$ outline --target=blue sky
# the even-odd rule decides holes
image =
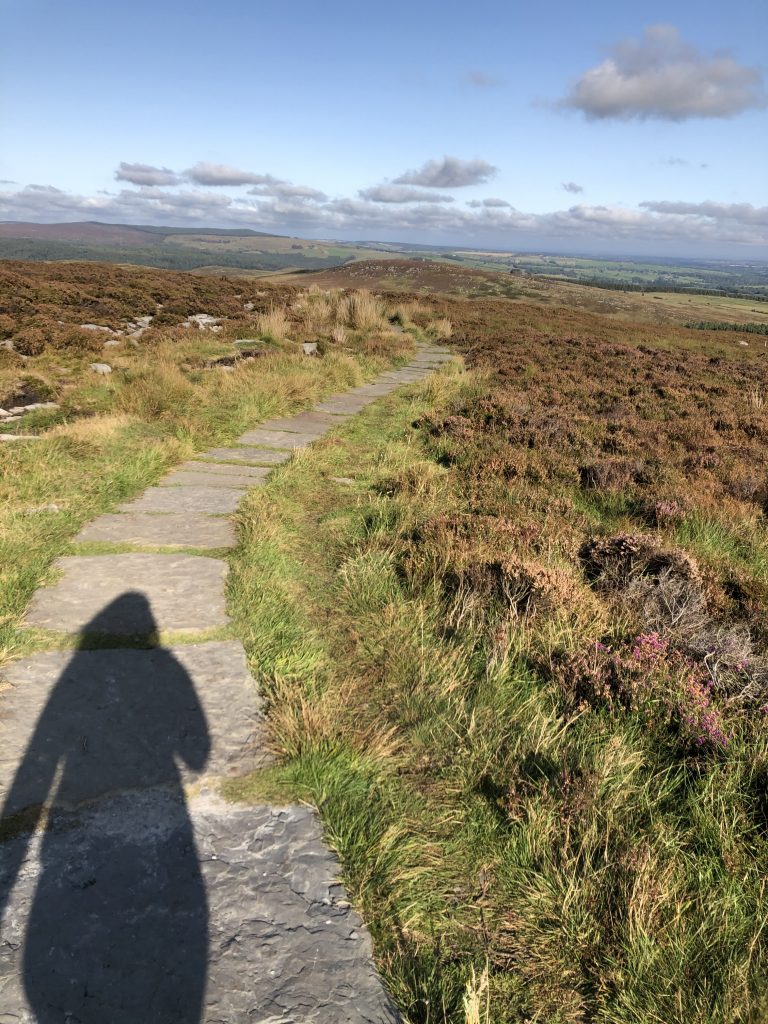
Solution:
[[[274,2],[171,0],[63,4],[58,0],[2,0],[1,77],[0,220],[75,220],[247,227],[320,237],[385,239],[518,249],[768,258],[768,130],[766,106],[768,7],[763,0],[737,0],[725,6],[686,1],[644,4],[495,2],[392,2],[368,7],[345,0]]]

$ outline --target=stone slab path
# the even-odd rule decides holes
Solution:
[[[406,367],[319,404],[314,409],[259,425],[229,448],[215,448],[170,472],[159,485],[85,527],[75,541],[119,545],[111,554],[66,556],[55,562],[61,577],[37,592],[28,609],[27,624],[78,640],[77,650],[49,650],[18,661],[0,671],[0,798],[3,818],[21,815],[0,845],[0,1024],[371,1024],[395,1024],[400,1019],[372,965],[370,937],[338,882],[339,866],[325,845],[315,813],[303,807],[229,806],[217,796],[219,781],[269,763],[270,751],[259,699],[240,641],[204,639],[229,624],[225,601],[226,561],[170,549],[226,549],[236,542],[230,515],[248,488],[262,485],[270,470],[371,402],[450,359],[450,353],[431,345]],[[165,630],[181,636],[170,647],[147,647],[145,641]]]

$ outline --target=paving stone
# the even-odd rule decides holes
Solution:
[[[264,486],[268,470],[260,477],[241,476],[237,474],[211,474],[205,471],[206,463],[196,463],[202,471],[175,471],[169,474],[159,482],[158,487],[204,486],[234,490],[243,493],[252,487]]]
[[[164,487],[150,487],[140,497],[117,507],[122,511],[135,512],[179,512],[184,511],[213,514],[224,514],[234,512],[241,498],[241,491],[206,485],[192,486]]]
[[[347,393],[353,397],[357,396],[364,397],[376,397],[390,393],[395,390],[397,385],[393,382],[389,381],[383,381],[374,385],[364,385],[358,388],[352,389]]]
[[[268,465],[276,465],[286,461],[290,458],[291,452],[272,449],[265,449],[250,447],[239,447],[237,448],[217,448],[200,454],[196,457],[201,460],[209,459],[235,463],[246,463]]]
[[[267,759],[263,720],[242,645],[233,640],[148,650],[89,650],[44,652],[3,667],[3,676],[10,688],[0,693],[0,802],[6,816],[45,802],[68,807],[122,791],[244,773]],[[53,774],[59,765],[63,772],[54,784]]]
[[[270,468],[241,465],[234,465],[221,463],[194,461],[188,461],[179,466],[161,481],[161,485],[176,473],[186,472],[203,473],[211,477],[212,481],[217,477],[241,480],[246,479],[250,481],[259,482],[264,480],[270,472]]]
[[[348,397],[341,396],[337,398],[333,398],[316,406],[316,410],[342,415],[355,415],[376,399],[372,398]]]
[[[311,433],[318,429],[331,429],[339,426],[338,417],[331,414],[312,410],[300,413],[294,416],[274,419],[261,424],[261,428],[273,430],[282,430],[299,433]]]
[[[64,1021],[102,1024],[396,1024],[400,1019],[372,965],[370,938],[337,882],[340,866],[325,847],[316,817],[305,808],[230,807],[212,798],[186,804],[179,787],[124,794],[73,815],[54,811],[44,832],[18,837],[3,845],[6,891],[15,876],[0,949],[0,1002],[5,1019],[20,1024]]]
[[[321,428],[312,432],[299,433],[283,430],[271,430],[261,427],[246,433],[239,438],[240,443],[259,446],[289,449],[306,446],[319,439],[326,432],[328,428]]]
[[[74,540],[78,542],[101,542],[128,543],[159,546],[180,546],[215,549],[234,546],[236,537],[233,524],[227,519],[194,512],[162,515],[144,512],[126,513],[119,514],[104,514],[83,528]]]
[[[53,564],[65,574],[57,583],[39,590],[33,598],[26,619],[27,625],[69,633],[145,635],[158,630],[204,630],[228,624],[224,596],[225,562],[207,557],[182,554],[125,553],[127,554],[61,557]]]

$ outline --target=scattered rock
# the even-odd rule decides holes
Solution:
[[[343,486],[350,486],[355,484],[354,478],[332,476],[331,480],[336,483]]]
[[[112,368],[109,364],[101,362],[97,362],[90,364],[90,368],[96,373],[102,375],[107,375],[113,373]]]
[[[202,330],[206,329],[215,330],[219,324],[221,319],[204,313],[191,315],[187,320],[183,322],[181,326],[186,327],[191,327],[196,326]]]
[[[318,344],[313,342],[306,342],[308,343],[303,343],[302,347],[304,355],[309,355],[314,356],[318,355]]]
[[[103,332],[110,334],[115,334],[116,332],[112,329],[108,327],[100,325],[89,323],[79,325],[80,329]]]
[[[104,348],[117,347],[122,343],[118,339],[112,338],[105,341],[103,346]]]
[[[10,442],[15,441],[38,440],[41,438],[37,435],[26,435],[4,434],[0,434],[0,441],[5,441]],[[7,419],[6,422],[10,422]]]
[[[249,301],[244,304],[243,307],[246,311],[251,311],[255,308],[255,304],[253,302]]]
[[[61,507],[54,503],[50,503],[44,505],[27,509],[25,514],[29,516],[44,513],[57,513],[61,511]]]

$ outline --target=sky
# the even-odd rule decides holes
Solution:
[[[265,0],[102,0],[0,0],[0,220],[73,221],[245,228],[319,238],[396,241],[510,250],[768,260],[768,4],[763,0],[732,0],[727,5],[684,0],[627,4],[603,0],[520,2],[516,0],[396,0],[376,5],[344,0],[269,2]]]

